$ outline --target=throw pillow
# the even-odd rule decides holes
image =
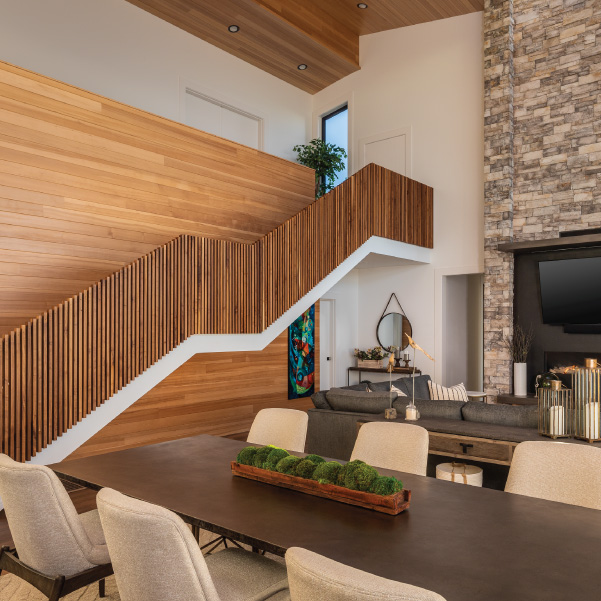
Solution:
[[[466,402],[469,400],[466,389],[463,383],[450,387],[445,387],[428,380],[428,384],[431,400],[450,400]]]
[[[400,396],[407,396],[405,392],[400,389],[393,383],[392,385],[388,382],[376,382],[378,383],[368,382],[368,392],[396,392]]]

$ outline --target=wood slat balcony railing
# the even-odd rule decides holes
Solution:
[[[25,462],[57,438],[193,334],[257,333],[264,330],[362,245],[373,235],[431,248],[433,243],[433,189],[380,167],[371,164],[252,245],[183,235],[160,247],[0,339],[0,451]]]

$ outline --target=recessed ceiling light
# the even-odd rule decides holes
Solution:
[[[306,64],[299,64],[297,68],[300,70],[306,70],[308,67],[308,65]]]
[[[236,33],[239,32],[240,28],[239,26],[235,25],[231,25],[228,27],[228,31],[232,33]]]
[[[367,9],[368,7],[369,6],[365,3],[358,3],[357,6],[360,9]]]

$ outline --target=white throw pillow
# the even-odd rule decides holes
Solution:
[[[407,396],[404,392],[399,389],[394,385],[391,385],[391,392],[396,392],[398,397],[405,397]]]
[[[430,396],[431,400],[452,400],[466,402],[469,400],[466,389],[463,383],[450,387],[445,387],[428,380]]]

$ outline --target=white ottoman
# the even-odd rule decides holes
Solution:
[[[441,463],[436,468],[436,478],[438,479],[461,483],[481,487],[482,485],[483,470],[479,467],[462,463]]]

